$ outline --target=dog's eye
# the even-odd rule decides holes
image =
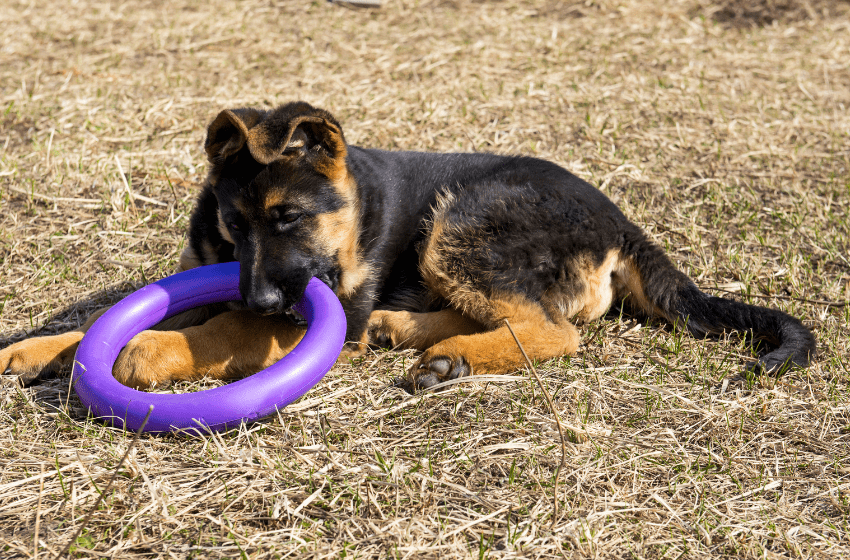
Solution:
[[[285,232],[294,224],[299,221],[304,214],[296,209],[284,207],[278,207],[270,210],[269,215],[275,226],[280,232]]]
[[[299,212],[286,212],[280,217],[280,221],[284,223],[289,224],[295,222],[301,218],[303,214]]]
[[[239,224],[235,222],[229,222],[228,224],[228,228],[233,231],[241,231],[241,228]]]

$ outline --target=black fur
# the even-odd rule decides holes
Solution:
[[[684,323],[696,337],[735,330],[767,340],[777,348],[760,359],[757,368],[769,371],[795,364],[804,367],[815,353],[815,338],[800,321],[784,313],[703,294],[601,191],[555,164],[532,158],[481,154],[393,152],[348,146],[344,164],[355,181],[358,212],[357,233],[362,261],[368,264],[372,273],[354,292],[340,299],[348,317],[348,340],[361,341],[374,306],[439,306],[439,300],[424,290],[418,267],[422,243],[429,231],[438,195],[452,195],[455,201],[444,211],[453,228],[439,240],[445,246],[444,265],[451,274],[486,294],[512,291],[536,302],[555,285],[567,295],[580,293],[585,279],[568,262],[582,254],[600,265],[612,248],[631,258],[638,269],[647,300],[666,318]],[[319,277],[335,288],[342,271],[337,255],[317,253],[315,216],[340,209],[343,201],[320,169],[341,148],[327,132],[340,125],[327,113],[301,103],[286,105],[274,111],[251,113],[272,137],[285,137],[301,157],[264,164],[257,163],[255,149],[246,145],[224,158],[211,154],[212,170],[191,220],[189,242],[204,263],[240,259],[243,271],[242,293],[246,300],[263,291],[244,272],[252,266],[254,246],[248,236],[235,247],[219,233],[219,214],[236,229],[231,234],[238,238],[240,227],[261,228],[260,237],[266,241],[267,282],[280,286],[284,296],[266,305],[254,300],[255,308],[281,313],[300,296],[311,274]],[[270,188],[284,189],[301,215],[294,226],[281,229],[260,212],[264,192]],[[286,124],[299,115],[317,115],[329,122],[327,130],[312,121],[294,131]],[[208,139],[208,147],[228,142],[221,129]]]

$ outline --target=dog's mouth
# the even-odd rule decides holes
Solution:
[[[260,309],[253,309],[254,313],[261,316],[276,316],[285,314],[293,308],[291,307],[285,309],[281,307],[272,309],[268,308]]]
[[[286,282],[279,284],[272,284],[268,283],[259,285],[251,283],[251,287],[243,292],[243,302],[246,307],[255,313],[262,316],[282,315],[290,313],[294,305],[303,298],[310,278],[314,276],[336,292],[340,282],[340,271],[334,267],[330,267],[319,273],[310,273],[305,271],[304,278],[300,278],[295,281]]]
[[[289,308],[280,312],[275,311],[265,312],[252,311],[255,313],[262,316],[274,316],[285,319],[296,326],[306,328],[308,325],[306,319],[297,311],[292,307]],[[229,310],[253,311],[243,300],[235,300],[227,303]]]
[[[302,298],[307,285],[307,281],[294,283],[290,282],[280,285],[267,282],[261,283],[254,282],[248,283],[240,282],[240,289],[245,306],[253,312],[261,316],[270,316],[283,314]]]

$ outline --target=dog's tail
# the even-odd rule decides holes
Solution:
[[[649,314],[659,315],[674,324],[683,325],[697,338],[735,330],[755,340],[763,340],[774,348],[750,367],[757,372],[781,374],[793,365],[805,367],[815,355],[816,343],[814,335],[800,320],[780,311],[704,294],[688,276],[678,270],[660,248],[639,231],[635,231],[624,248],[626,267],[626,286],[633,296],[636,304]]]

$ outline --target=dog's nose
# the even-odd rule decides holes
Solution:
[[[268,289],[256,292],[249,295],[245,302],[249,309],[257,313],[265,315],[277,313],[283,311],[283,300],[282,295],[278,290],[272,289]]]

